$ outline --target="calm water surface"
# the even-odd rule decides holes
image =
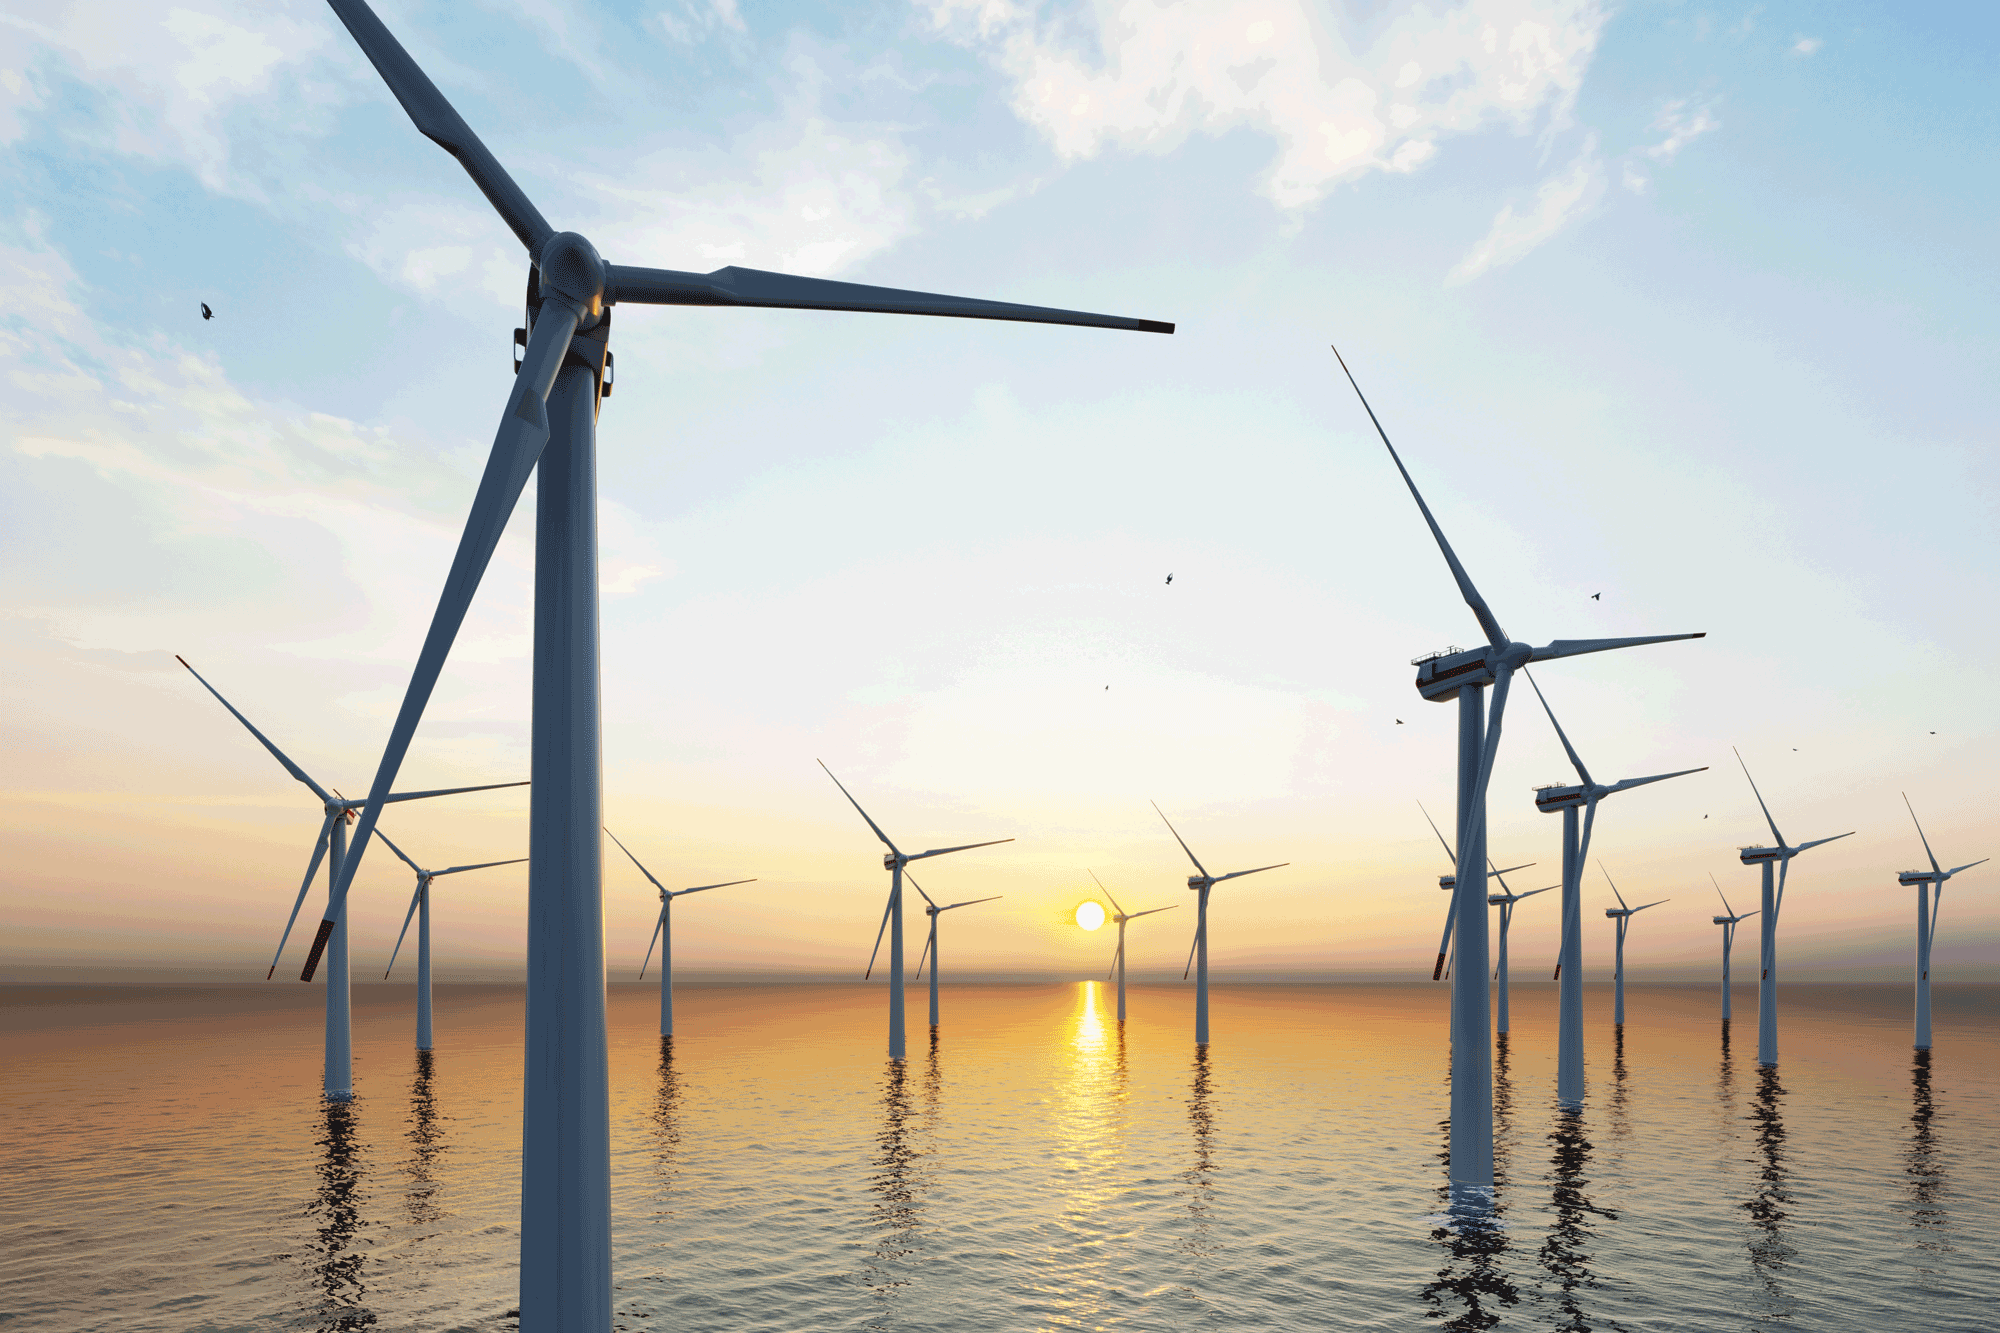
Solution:
[[[691,986],[679,991],[680,1034],[668,1049],[654,1033],[657,991],[621,985],[611,995],[617,1326],[630,1330],[931,1330],[1440,1328],[1992,1330],[2000,1275],[2000,988],[1941,988],[1935,1054],[1913,1060],[1903,988],[1788,988],[1778,1070],[1754,1064],[1754,993],[1725,1032],[1708,988],[1635,988],[1622,1034],[1609,1025],[1609,994],[1591,994],[1590,1101],[1581,1116],[1554,1109],[1554,988],[1516,987],[1514,1031],[1499,1047],[1500,1183],[1495,1226],[1461,1225],[1444,1211],[1445,987],[1217,987],[1214,1043],[1196,1053],[1186,988],[1138,987],[1122,1033],[1102,984],[947,988],[942,1036],[914,1024],[907,1066],[886,1063],[880,988]],[[6,988],[4,1173],[0,1173],[0,1323],[10,1333],[46,1330],[507,1329],[514,1324],[522,995],[511,988],[440,987],[435,1055],[414,1053],[408,988],[356,986],[357,1100],[342,1106],[319,1101],[317,990],[273,988]]]

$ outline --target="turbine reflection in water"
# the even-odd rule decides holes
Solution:
[[[362,1211],[366,1201],[360,1188],[365,1176],[358,1134],[358,1100],[328,1099],[323,1102],[323,1135],[317,1144],[323,1151],[315,1169],[320,1181],[305,1212],[315,1225],[306,1267],[309,1282],[319,1290],[312,1312],[315,1327],[327,1333],[372,1327],[377,1316],[364,1304],[366,1255],[354,1248],[363,1225]]]
[[[877,1304],[865,1327],[885,1329],[897,1326],[896,1296],[913,1282],[919,1260],[912,1257],[921,1245],[922,1204],[926,1186],[921,1170],[921,1151],[912,1142],[916,1121],[910,1102],[907,1061],[888,1061],[884,1072],[882,1129],[877,1134],[871,1188],[877,1197],[871,1211],[877,1241],[862,1275]]]
[[[1441,1328],[1454,1331],[1488,1329],[1501,1322],[1497,1308],[1520,1304],[1518,1288],[1499,1266],[1507,1250],[1505,1212],[1499,1187],[1505,1183],[1500,1145],[1504,1127],[1511,1125],[1512,1095],[1508,1072],[1509,1051],[1506,1036],[1496,1033],[1494,1090],[1495,1134],[1495,1190],[1454,1188],[1449,1181],[1450,1119],[1437,1121],[1440,1149],[1436,1155],[1447,1179],[1436,1193],[1442,1210],[1425,1220],[1437,1223],[1430,1236],[1446,1256],[1434,1279],[1420,1287],[1419,1296]],[[1447,1065],[1443,1078],[1448,1091],[1451,1076]]]
[[[407,1216],[411,1222],[421,1226],[435,1222],[447,1216],[439,1201],[438,1167],[446,1146],[440,1124],[434,1085],[434,1051],[418,1050],[410,1100],[410,1127],[406,1136],[411,1144],[411,1156],[405,1171],[408,1182],[405,1199]]]
[[[1749,1212],[1755,1231],[1749,1239],[1749,1256],[1763,1295],[1761,1314],[1773,1319],[1789,1319],[1796,1310],[1797,1300],[1787,1293],[1780,1279],[1797,1252],[1788,1240],[1786,1224],[1792,1202],[1780,1098],[1785,1095],[1775,1064],[1758,1066],[1758,1086],[1749,1116],[1754,1125],[1759,1157],[1758,1185],[1744,1207]]]
[[[1506,1183],[1512,1125],[1513,1097],[1511,1085],[1509,1033],[1496,1033],[1493,1078],[1494,1118],[1494,1163],[1496,1191]]]
[[[1600,1326],[1604,1321],[1593,1323],[1578,1295],[1597,1286],[1590,1263],[1597,1238],[1596,1218],[1615,1222],[1617,1215],[1594,1204],[1585,1189],[1590,1183],[1586,1175],[1593,1146],[1587,1138],[1587,1124],[1580,1108],[1559,1106],[1548,1140],[1552,1147],[1550,1182],[1553,1220],[1538,1252],[1539,1263],[1557,1291],[1555,1328],[1579,1333]]]
[[[1907,1185],[1903,1209],[1914,1232],[1913,1242],[1918,1280],[1929,1289],[1946,1276],[1940,1259],[1956,1250],[1949,1237],[1949,1220],[1944,1200],[1949,1188],[1934,1125],[1935,1107],[1932,1092],[1932,1049],[1919,1049],[1914,1052],[1909,1146],[1904,1156]]]

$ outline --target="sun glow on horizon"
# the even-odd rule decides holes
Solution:
[[[1074,915],[1077,924],[1086,931],[1096,931],[1106,922],[1106,913],[1102,905],[1093,900],[1086,900],[1076,907]]]

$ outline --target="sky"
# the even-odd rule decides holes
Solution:
[[[383,1],[377,11],[547,216],[615,261],[701,271],[730,264],[1177,322],[1174,336],[851,314],[618,307],[599,440],[606,822],[664,883],[757,879],[677,906],[676,962],[687,974],[860,973],[886,891],[879,846],[814,760],[823,760],[903,847],[1015,840],[924,864],[918,879],[940,901],[1005,895],[946,918],[948,975],[1093,975],[1114,942],[1071,921],[1098,878],[1130,910],[1180,904],[1131,928],[1133,968],[1162,977],[1185,959],[1194,911],[1160,807],[1211,869],[1290,864],[1215,890],[1210,953],[1219,976],[1425,977],[1442,923],[1444,858],[1418,802],[1449,826],[1456,711],[1418,698],[1409,659],[1480,633],[1328,347],[1338,344],[1480,589],[1517,640],[1706,631],[1707,638],[1549,663],[1535,677],[1599,780],[1708,766],[1604,804],[1584,892],[1588,965],[1608,976],[1613,898],[1671,900],[1633,924],[1632,976],[1707,979],[1719,953],[1715,881],[1746,912],[1757,888],[1734,849],[1769,839],[1734,746],[1792,841],[1855,831],[1794,863],[1779,957],[1799,977],[1907,980],[1915,899],[1894,874],[1925,863],[1904,792],[1947,866],[1997,853],[1996,338],[2000,11],[1976,5],[1460,3],[797,4]],[[318,805],[174,661],[180,653],[319,782],[359,795],[374,770],[504,404],[527,264],[461,169],[413,129],[328,9],[308,2],[0,6],[0,507],[0,688],[6,695],[0,974],[12,979],[262,978],[319,827]],[[532,486],[461,634],[398,785],[426,789],[527,777]],[[1532,692],[1515,692],[1492,785],[1489,847],[1523,889],[1557,882],[1560,821],[1534,812],[1532,788],[1572,776]],[[439,976],[519,975],[527,877],[514,866],[439,881]],[[382,827],[430,867],[526,855],[526,799],[518,789],[401,806]],[[1980,866],[1945,891],[1938,979],[2000,981],[2000,871]],[[374,848],[352,899],[356,977],[386,963],[412,877]],[[657,909],[652,888],[607,843],[604,909],[611,976],[633,975]],[[1552,965],[1557,917],[1549,894],[1518,909],[1516,975]]]

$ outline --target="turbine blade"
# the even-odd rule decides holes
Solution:
[[[1551,706],[1530,673],[1524,670],[1565,750],[1582,783],[1587,786],[1595,785],[1585,766],[1554,715]]]
[[[973,844],[969,844],[938,849],[932,849],[907,857],[911,861],[955,852],[1011,842],[1016,839],[1010,837],[1006,839],[992,840]]]
[[[446,789],[432,790],[407,793],[392,793],[383,797],[383,804],[473,792],[530,785],[529,781],[521,781]],[[360,803],[349,802],[351,807]]]
[[[1964,870],[1972,868],[1980,864],[1985,863],[1992,858],[1982,858],[1981,860],[1956,867],[1949,871],[1945,872],[1941,872],[1946,879]]]
[[[1447,856],[1448,861],[1456,868],[1456,854],[1452,847],[1444,838],[1433,818],[1429,816],[1427,809],[1419,799],[1418,804],[1426,819],[1432,828]]]
[[[1657,900],[1654,902],[1642,905],[1641,907],[1629,909],[1634,913],[1656,905],[1660,905],[1671,900]]]
[[[267,975],[267,980],[271,979],[302,905],[327,849],[331,827],[337,815],[327,815],[324,820],[308,867]]]
[[[1441,980],[1454,931],[1457,894],[1454,891],[1447,910],[1447,917],[1433,973],[1433,981]]]
[[[735,881],[709,885],[692,887],[676,891],[668,896],[683,896],[687,894],[748,883],[757,882],[755,878]]]
[[[378,834],[395,855],[420,876],[423,874],[423,868],[416,863],[409,857],[383,832],[378,829]]]
[[[1349,369],[1335,347],[1336,358],[1390,454],[1435,538],[1466,603],[1471,608],[1490,644],[1503,647],[1509,640],[1454,553],[1419,491]]]
[[[1180,835],[1155,802],[1148,802],[1153,804],[1156,811],[1173,834],[1202,876],[1206,877],[1208,873],[1195,856]]]
[[[1114,955],[1110,965],[1107,971],[1107,977],[1115,975],[1119,959],[1122,956],[1123,946],[1122,940],[1114,951]]]
[[[878,927],[878,935],[872,950],[868,967],[864,973],[864,980],[870,979],[872,975],[872,968],[880,949],[883,936],[886,930],[894,904],[894,892],[893,887],[886,903],[881,923]]]
[[[1122,908],[1094,873],[1094,871],[1087,868],[1087,871],[1112,905],[1115,911],[1121,916],[1125,915]]]
[[[663,900],[660,912],[656,917],[656,924],[649,941],[638,977],[643,980],[653,950],[660,936],[665,923],[668,909],[667,903]]]
[[[1781,848],[1786,846],[1782,835],[1779,831],[1752,777],[1748,774],[1747,766],[1741,758],[1740,751],[1732,746],[1732,751],[1738,759],[1739,763],[1767,820],[1777,846]]]
[[[1517,901],[1557,888],[1562,887],[1559,885],[1553,885],[1516,895]]]
[[[1125,920],[1129,921],[1138,919],[1146,915],[1150,915],[1169,910],[1175,910],[1180,904],[1174,904],[1162,908],[1150,909],[1146,911],[1127,915]]]
[[[1578,855],[1576,863],[1579,869],[1579,889],[1583,865],[1587,864],[1589,848],[1593,830],[1595,811],[1599,798],[1594,796],[1587,799],[1583,827],[1580,837]]]
[[[311,980],[378,819],[464,617],[526,481],[549,437],[546,400],[575,330],[578,314],[560,300],[545,301],[532,333],[454,559],[340,875],[301,978]]]
[[[816,760],[861,815],[882,842],[899,857],[902,855],[886,835],[839,781],[824,764],[823,761]]]
[[[432,872],[432,879],[442,875],[472,871],[480,869],[524,862],[529,858],[514,858],[496,862],[455,866]]]
[[[1195,937],[1191,940],[1190,951],[1184,970],[1183,979],[1188,979],[1195,953],[1200,941],[1200,932],[1198,927]]]
[[[385,982],[389,977],[400,952],[400,947],[407,933],[410,923],[416,912],[423,890],[421,878],[414,892],[390,959],[384,973]]]
[[[1620,792],[1659,781],[1708,770],[1706,765],[1695,769],[1678,771],[1670,773],[1621,780],[1610,788],[1609,792]]]
[[[973,900],[966,900],[953,903],[939,909],[942,912],[969,905],[973,905],[989,901],[998,900],[1006,895],[993,895],[985,898]]]
[[[671,896],[670,892],[664,887],[622,842],[605,827],[604,831],[620,848],[648,880],[664,895]]]
[[[936,928],[933,924],[933,930],[927,933],[924,947],[920,954],[920,960],[914,979],[921,981],[925,962],[931,949],[932,939]]]
[[[1826,838],[1811,841],[1801,844],[1792,850],[1796,853],[1853,835],[1853,831]]]
[[[1712,883],[1717,891],[1719,899],[1724,903],[1726,915],[1734,916],[1733,909],[1728,903],[1726,897],[1720,889],[1719,884],[1712,872],[1710,872]]]
[[[1487,794],[1500,740],[1504,712],[1509,693],[1513,669],[1503,663],[1494,668],[1494,692],[1488,710],[1487,728],[1474,795],[1472,828],[1476,833],[1484,830]],[[1467,873],[1463,866],[1456,868],[1459,874]]]
[[[920,895],[926,903],[935,909],[937,905],[921,887],[906,868],[904,878],[912,887],[916,888]]]
[[[336,798],[315,782],[232,705],[177,653],[175,658],[272,754],[291,776],[305,785],[324,802],[333,802]]]
[[[1924,833],[1911,805],[1906,793],[1902,793],[1905,802],[1919,833],[1934,873],[1940,873],[1940,866],[1928,844],[1927,837]]]
[[[1175,331],[1172,323],[886,288],[730,266],[706,274],[610,264],[607,277],[606,302],[683,306],[724,306],[908,314],[1067,325],[1169,334]]]
[[[420,132],[454,156],[534,259],[553,230],[537,209],[363,0],[329,0],[330,4]]]
[[[1218,883],[1223,881],[1276,868],[1282,868],[1290,863],[1278,863],[1273,865],[1235,872],[1216,878]]]
[[[1557,640],[1542,647],[1533,649],[1530,660],[1537,662],[1621,648],[1673,641],[1704,638],[1707,632],[1590,640]]]
[[[1614,895],[1620,903],[1621,908],[1629,912],[1631,910],[1615,887],[1615,883],[1609,875],[1600,858],[1600,871],[1605,875],[1607,882],[1614,889]]]

